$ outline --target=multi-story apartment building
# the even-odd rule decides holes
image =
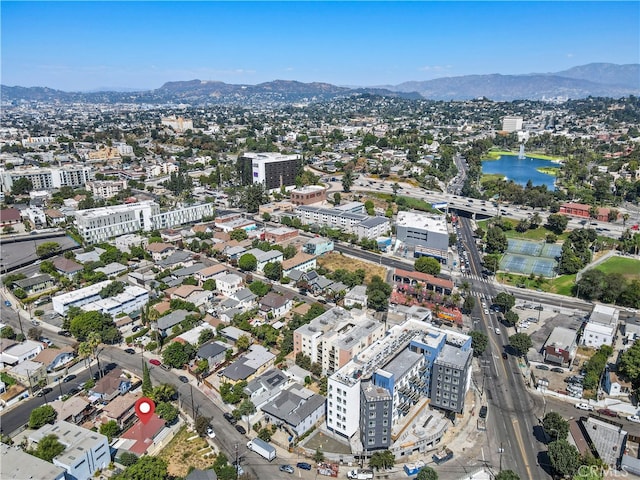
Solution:
[[[168,127],[172,128],[175,132],[179,133],[183,133],[188,130],[193,130],[193,120],[183,118],[183,117],[170,116],[168,117],[163,117],[161,120],[161,124]]]
[[[290,187],[295,185],[295,180],[301,164],[301,156],[297,154],[291,155],[285,155],[278,153],[261,153],[247,152],[238,158],[238,169],[243,186],[255,183],[263,183],[267,191],[271,191],[279,189],[282,187]]]
[[[447,261],[448,243],[449,239],[445,215],[424,214],[415,212],[403,211],[398,213],[396,223],[396,229],[397,239],[405,244],[412,246],[416,249],[416,256],[431,256],[445,262]]]
[[[179,167],[176,163],[168,162],[164,162],[151,165],[146,167],[145,172],[147,178],[153,178],[159,176],[165,175],[169,175],[174,172],[179,172]]]
[[[334,307],[316,318],[310,323],[295,330],[294,335],[294,354],[301,352],[310,357],[312,362],[322,364],[323,374],[331,374],[349,362],[353,357],[384,336],[384,324],[366,315],[364,311],[355,309],[348,311],[340,307]]]
[[[472,350],[470,336],[442,329],[422,320],[409,319],[402,324],[392,327],[384,338],[362,351],[328,378],[327,425],[329,430],[350,439],[360,428],[360,439],[365,449],[388,448],[392,440],[391,428],[411,418],[411,409],[423,398],[430,397],[432,406],[449,411],[461,412],[470,383]]]
[[[523,127],[523,117],[508,116],[504,116],[502,122],[502,130],[508,132],[512,132],[521,131]]]
[[[296,205],[305,205],[322,202],[326,201],[326,188],[318,185],[310,185],[290,190],[290,201]]]
[[[103,299],[100,295],[100,291],[112,282],[110,280],[106,280],[80,289],[54,296],[52,299],[53,310],[61,315],[65,315],[69,308],[73,306],[81,308],[85,310],[96,310],[115,315],[121,312],[130,313],[142,308],[149,301],[149,294],[145,289],[135,286],[126,286],[124,292],[115,296]]]
[[[78,166],[66,166],[57,168],[38,168],[34,167],[18,168],[11,170],[6,170],[0,169],[1,187],[4,192],[10,191],[15,181],[20,178],[25,178],[32,182],[33,190],[51,190],[67,186],[75,188],[84,186],[92,178],[92,170],[90,167]]]
[[[32,443],[36,444],[48,435],[55,435],[60,443],[65,447],[64,451],[53,458],[53,464],[66,470],[67,478],[78,479],[87,479],[93,477],[97,471],[106,469],[111,461],[109,443],[106,436],[65,421],[61,421],[51,425],[45,425],[30,435],[29,439]]]
[[[86,244],[100,243],[114,237],[141,231],[161,230],[179,225],[201,221],[203,217],[214,215],[214,207],[212,203],[189,206],[165,212],[161,212],[158,204],[152,201],[145,201],[135,203],[89,209],[75,212],[77,229]]]
[[[104,180],[102,181],[95,181],[87,182],[86,186],[87,190],[91,192],[94,197],[108,199],[116,195],[120,192],[127,189],[127,180]]]
[[[371,217],[364,213],[364,204],[358,202],[354,202],[337,208],[325,208],[309,206],[299,206],[294,210],[302,224],[316,224],[341,229],[346,232],[356,234],[360,238],[376,238],[388,232],[390,228],[389,218],[383,217]]]
[[[23,147],[28,148],[38,147],[43,146],[53,145],[57,144],[57,139],[53,136],[42,136],[38,137],[30,137],[22,139],[22,143]]]

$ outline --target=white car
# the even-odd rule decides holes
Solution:
[[[632,415],[630,416],[626,416],[627,420],[636,423],[640,423],[640,416],[636,415]]]
[[[501,335],[501,332],[499,328],[495,328],[495,334],[497,335]]]
[[[206,432],[208,437],[212,439],[215,438],[215,434],[214,430],[210,427],[208,427]]]
[[[578,403],[580,404],[576,404],[576,408],[582,410],[589,411],[593,411],[594,409],[595,408],[587,403]]]
[[[484,314],[486,315],[490,315],[488,309],[485,308],[484,310]]]

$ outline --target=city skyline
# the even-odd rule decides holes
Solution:
[[[306,82],[324,82],[344,86],[376,86],[476,74],[522,74],[555,72],[594,62],[622,64],[640,63],[639,2],[2,2],[2,85],[45,86],[66,91],[88,91],[108,88],[155,89],[167,82],[197,79],[238,84],[256,84],[279,79]]]

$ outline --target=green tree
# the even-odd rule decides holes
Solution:
[[[416,271],[432,275],[439,275],[441,268],[441,264],[436,258],[423,256],[414,261],[414,267]]]
[[[567,227],[568,223],[568,219],[565,215],[561,214],[552,214],[547,217],[546,228],[550,230],[555,234],[560,235],[564,232]]]
[[[204,282],[203,283],[202,288],[207,291],[214,291],[216,288],[216,283],[214,279],[208,279]]]
[[[495,480],[520,480],[520,479],[519,475],[511,470],[504,470],[500,472],[495,476]]]
[[[145,361],[143,364],[143,373],[142,388],[142,392],[145,397],[149,397],[153,391],[153,387],[150,374],[149,367]]]
[[[198,345],[202,345],[206,343],[215,337],[215,334],[213,330],[209,328],[206,328],[200,332],[198,339]]]
[[[287,260],[293,258],[298,252],[297,247],[296,249],[295,245],[289,244],[283,250],[283,256],[284,260]]]
[[[247,253],[241,256],[238,261],[238,266],[241,270],[246,271],[255,271],[257,267],[257,260],[255,256],[251,254]]]
[[[251,343],[250,337],[246,335],[242,335],[237,339],[236,343],[236,347],[241,351],[246,351],[249,347]]]
[[[159,457],[151,456],[143,456],[137,460],[134,464],[128,467],[120,474],[113,477],[116,480],[166,480],[169,476],[167,468],[167,463]]]
[[[134,453],[124,451],[120,456],[118,462],[124,466],[126,467],[130,466],[134,464],[138,461],[138,458]]]
[[[438,475],[436,471],[430,467],[426,466],[419,471],[416,477],[416,480],[438,480]]]
[[[172,385],[168,383],[162,383],[154,388],[150,396],[155,402],[159,404],[164,402],[168,402],[176,398],[177,392],[176,388]]]
[[[44,425],[48,423],[54,423],[57,416],[57,413],[53,407],[49,405],[42,405],[44,406],[37,407],[32,410],[29,419],[29,428],[38,429]]]
[[[375,213],[375,206],[373,201],[371,200],[366,200],[364,204],[365,209],[368,215],[373,216]]]
[[[313,459],[316,463],[320,463],[324,461],[325,457],[325,456],[321,449],[320,448],[316,448],[316,451],[314,452]]]
[[[395,457],[392,452],[388,450],[382,451],[377,451],[372,454],[370,458],[369,463],[370,467],[379,470],[383,470],[388,469],[394,466],[395,462]]]
[[[351,188],[354,180],[352,171],[350,170],[346,170],[343,174],[341,184],[342,182],[343,191],[347,193],[351,191]]]
[[[488,345],[488,337],[485,333],[478,331],[470,331],[469,334],[472,340],[472,347],[474,352],[474,356],[478,357],[482,355],[486,349]]]
[[[557,473],[562,476],[570,476],[576,473],[580,465],[580,454],[576,448],[565,440],[562,439],[557,441],[551,442],[548,446],[548,453],[552,466]]]
[[[506,236],[504,232],[501,228],[496,226],[492,226],[487,230],[486,243],[486,250],[489,254],[504,253],[508,246],[508,242]]]
[[[91,332],[99,333],[102,341],[106,343],[113,343],[121,338],[119,332],[109,314],[96,311],[87,311],[73,317],[70,322],[69,331],[80,341],[86,340]]]
[[[341,201],[341,195],[339,192],[335,192],[333,196],[333,202],[335,206],[340,205]]]
[[[195,355],[195,350],[189,343],[171,342],[164,350],[162,354],[163,363],[171,367],[181,369],[192,359],[192,354]]]
[[[513,326],[517,324],[519,319],[519,315],[515,312],[512,310],[510,310],[505,313],[504,318],[504,323],[508,326]]]
[[[249,237],[248,236],[247,232],[243,229],[234,229],[230,234],[230,240],[241,241],[245,240]]]
[[[256,412],[256,408],[252,401],[250,399],[246,398],[240,404],[237,409],[240,416],[242,417],[251,415],[255,413]]]
[[[196,431],[200,436],[204,436],[205,435],[207,430],[210,426],[211,420],[209,417],[202,416],[198,416],[195,421],[195,427]]]
[[[60,251],[60,245],[56,242],[44,242],[36,247],[36,254],[41,258],[50,256]]]
[[[115,420],[111,420],[101,425],[99,430],[101,434],[106,435],[110,443],[114,437],[119,433],[119,428],[117,423]]]
[[[500,307],[503,312],[506,312],[512,309],[515,305],[515,296],[512,295],[505,292],[499,292],[496,296],[494,304]]]
[[[525,333],[517,333],[509,337],[510,344],[516,351],[519,356],[525,355],[532,346],[533,344],[530,336]]]
[[[557,440],[561,439],[564,440],[567,438],[569,430],[569,424],[558,412],[548,412],[544,417],[542,426],[547,437]]]
[[[48,462],[52,462],[55,457],[64,452],[65,448],[63,444],[58,441],[58,436],[51,434],[43,437],[38,443],[35,449],[29,451],[29,453],[39,458]]]
[[[168,402],[162,402],[157,405],[155,410],[156,414],[168,423],[172,423],[178,416],[178,409],[172,404]]]
[[[16,334],[12,327],[7,325],[0,329],[0,338],[14,339],[16,338]]]
[[[379,312],[384,311],[388,308],[389,302],[389,297],[383,291],[379,290],[375,290],[368,294],[367,301],[367,307]]]
[[[25,177],[19,177],[13,181],[12,185],[11,190],[12,195],[22,195],[28,193],[33,190],[33,183],[29,178]]]
[[[493,255],[485,255],[483,259],[483,264],[486,269],[490,271],[495,273],[499,268],[499,259],[500,261],[499,255],[491,254]]]
[[[265,296],[271,289],[271,285],[268,284],[261,281],[253,281],[249,286],[249,288],[256,296],[261,297]]]
[[[623,374],[637,387],[640,383],[640,340],[636,340],[631,347],[622,353],[619,362],[619,371]]]
[[[279,281],[282,275],[282,264],[279,262],[270,262],[265,265],[263,270],[265,277],[271,280],[275,281]]]
[[[475,306],[475,300],[473,296],[466,296],[463,305],[463,311],[468,314],[472,311]]]

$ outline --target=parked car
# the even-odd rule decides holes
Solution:
[[[594,407],[588,404],[589,403],[582,403],[576,404],[576,408],[581,410],[588,411],[593,411],[594,409]],[[640,418],[639,421],[640,423]]]
[[[215,438],[215,433],[212,427],[208,427],[206,431],[207,436],[212,439]]]
[[[299,462],[296,464],[297,468],[299,468],[305,470],[311,470],[312,468],[311,464],[310,464],[306,462]]]
[[[69,375],[63,379],[63,382],[66,383],[70,381],[75,379],[76,377],[77,376],[72,374],[70,375]]]
[[[237,423],[237,419],[230,413],[229,412],[225,412],[223,415],[224,418],[230,423],[234,425]]]
[[[534,309],[535,310],[542,311],[545,309],[541,306],[543,305],[537,305],[539,306],[535,306]]]
[[[617,412],[613,411],[609,409],[603,408],[605,409],[598,409],[597,412],[598,414],[612,417],[617,418],[618,416]]]
[[[636,423],[640,423],[640,416],[636,415],[632,415],[630,416],[626,416],[627,420]]]
[[[290,474],[294,473],[294,469],[293,468],[291,465],[285,464],[286,465],[281,465],[279,468],[280,471],[290,473]]]
[[[236,423],[235,427],[238,432],[244,435],[247,433],[245,428],[241,425],[237,425]]]
[[[71,333],[67,330],[61,330],[57,332],[58,335],[66,337],[70,337],[71,335]]]
[[[11,302],[7,300],[4,301],[5,306],[10,307],[12,306]]]
[[[123,351],[126,353],[131,354],[135,354],[135,350],[132,348],[128,348]]]
[[[75,395],[80,392],[80,389],[78,387],[74,387],[66,393],[70,396]]]
[[[150,358],[149,363],[156,366],[160,366],[161,364],[161,362],[159,360],[155,359],[151,359]]]
[[[496,327],[495,330],[495,334],[497,335],[501,335],[501,333],[500,329]]]
[[[180,377],[179,375],[179,380],[183,383],[189,383],[189,379],[186,376],[182,375]]]
[[[557,373],[564,373],[564,370],[562,368],[558,367],[553,367],[555,368],[551,368],[551,371]]]
[[[40,397],[51,392],[52,390],[52,388],[46,387],[37,392],[37,396]]]
[[[539,364],[541,365],[536,365],[536,367],[534,368],[541,370],[547,370],[548,372],[549,368],[547,365],[545,365]]]
[[[508,359],[508,356],[506,352],[502,352],[502,359]]]

